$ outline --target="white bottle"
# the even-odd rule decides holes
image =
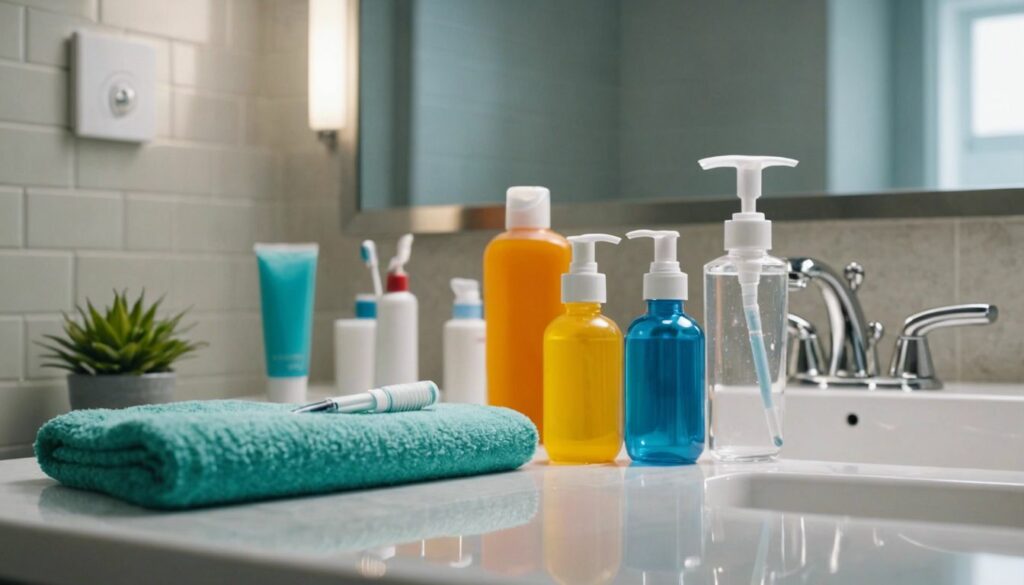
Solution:
[[[416,297],[409,291],[409,279],[404,268],[410,257],[413,238],[412,234],[406,234],[399,239],[396,255],[390,261],[387,278],[386,291],[378,301],[377,316],[375,387],[418,381],[418,305]]]
[[[444,366],[442,392],[446,402],[469,403],[482,405],[487,403],[486,382],[485,322],[482,317],[482,304],[478,281],[470,279],[452,278],[451,287],[455,295],[452,317],[444,326],[443,339]]]
[[[376,319],[377,297],[372,294],[360,294],[356,296],[355,318],[336,320],[334,324],[335,376],[336,389],[339,395],[349,395],[363,392],[374,387],[375,365],[375,350],[377,323]]]
[[[782,447],[783,390],[786,382],[786,328],[788,305],[788,263],[767,254],[771,247],[771,222],[756,210],[756,199],[761,196],[761,171],[768,166],[797,166],[797,160],[778,157],[728,155],[703,159],[698,162],[704,170],[734,166],[737,170],[737,193],[742,201],[741,211],[725,222],[725,247],[729,254],[705,264],[705,319],[709,423],[709,450],[719,460],[757,460],[775,458]]]

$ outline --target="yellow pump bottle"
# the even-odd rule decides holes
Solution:
[[[588,234],[568,238],[572,246],[573,259],[568,272],[562,276],[562,298],[566,312],[550,323],[544,334],[544,442],[550,459],[557,463],[596,463],[613,461],[622,447],[623,401],[622,376],[623,336],[615,322],[601,313],[601,305],[606,299],[605,275],[597,272],[594,247],[597,242],[619,243],[620,238],[603,234]]]

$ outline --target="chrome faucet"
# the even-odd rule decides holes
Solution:
[[[880,323],[866,321],[856,291],[864,281],[865,271],[857,262],[849,264],[841,277],[827,265],[813,258],[790,258],[789,287],[794,290],[805,288],[813,281],[825,300],[830,332],[828,359],[825,359],[817,331],[811,323],[796,315],[789,315],[788,326],[791,338],[791,354],[789,364],[790,381],[825,388],[833,387],[886,388],[907,390],[938,389],[943,386],[935,373],[926,336],[932,330],[951,326],[990,324],[996,320],[998,313],[996,306],[985,304],[954,305],[931,309],[908,317],[897,341],[893,358],[886,375],[880,375],[877,353],[877,343],[884,331]]]

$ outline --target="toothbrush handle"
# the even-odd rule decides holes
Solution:
[[[329,399],[334,405],[334,411],[343,413],[372,412],[380,413],[385,412],[397,412],[421,409],[436,403],[439,398],[439,389],[433,381],[421,381],[413,383],[398,384],[372,389],[366,392],[354,395],[338,397]]]
[[[392,385],[370,390],[369,394],[373,395],[375,402],[374,412],[397,412],[422,409],[437,402],[439,398],[439,389],[433,381],[420,381],[420,382]]]

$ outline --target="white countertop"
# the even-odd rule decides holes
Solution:
[[[342,583],[372,575],[389,582],[476,583],[487,581],[531,583],[819,583],[1024,583],[1024,530],[834,516],[736,507],[726,502],[748,473],[939,479],[963,482],[986,481],[1024,487],[1024,473],[790,461],[763,464],[644,467],[623,463],[604,466],[552,466],[541,456],[520,471],[447,481],[171,513],[148,511],[101,495],[62,487],[43,475],[32,458],[0,462],[0,577],[48,583]]]

